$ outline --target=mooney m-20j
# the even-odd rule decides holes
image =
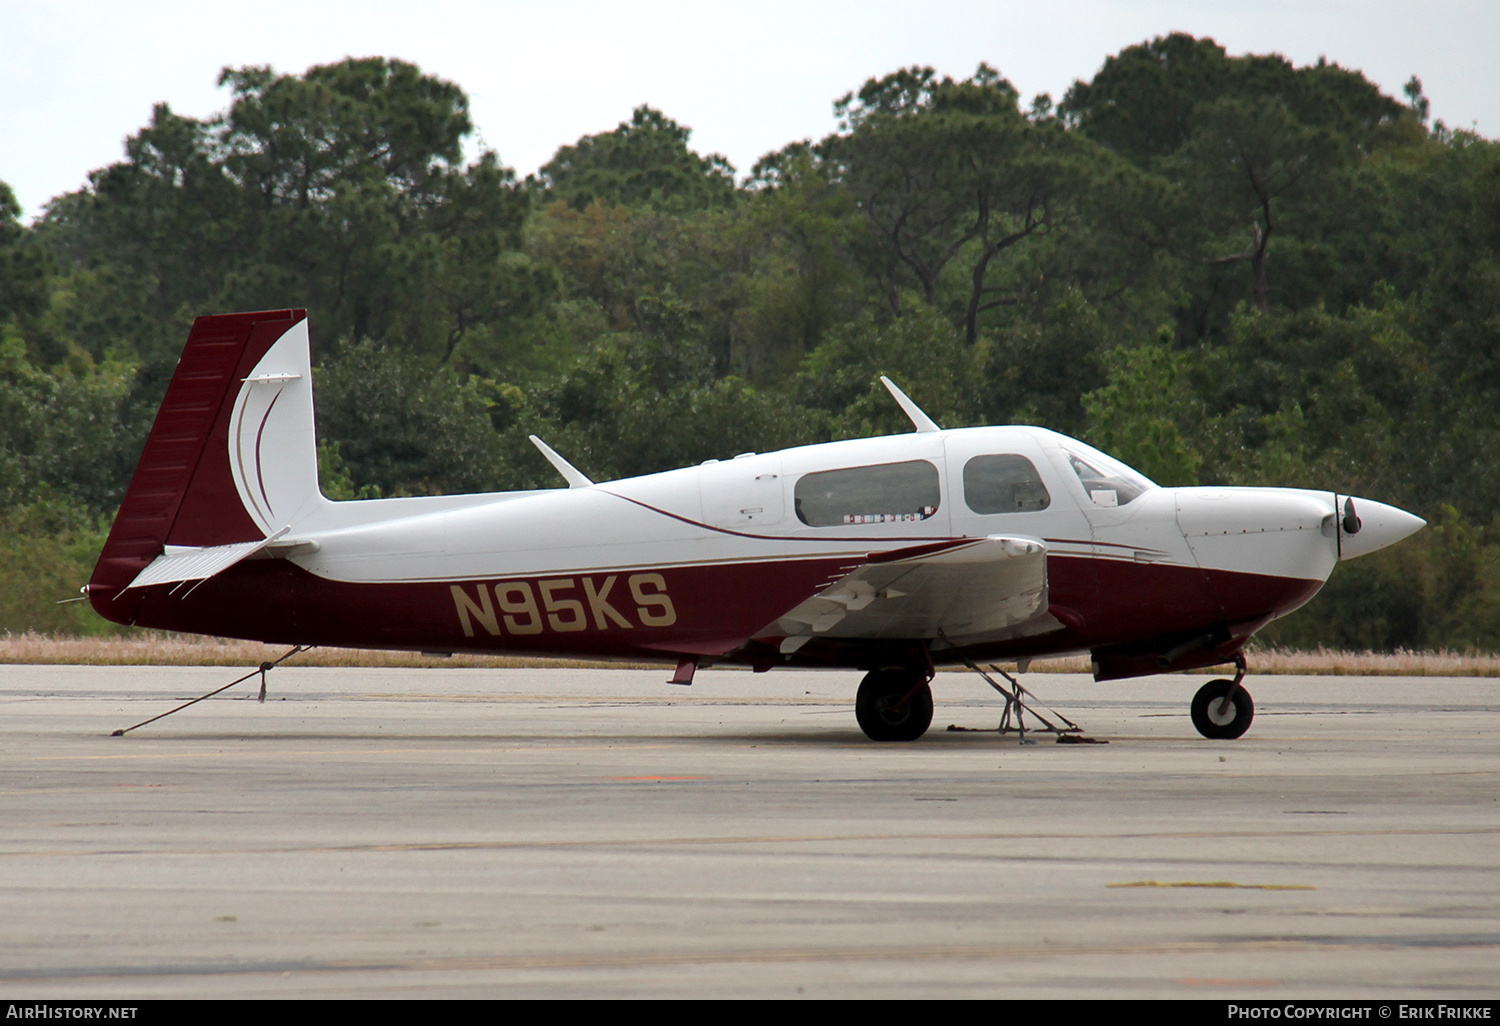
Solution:
[[[1386,504],[1321,491],[1266,488],[1162,488],[1094,448],[1048,430],[1014,426],[942,430],[887,381],[916,430],[904,435],[841,441],[728,459],[627,480],[595,483],[536,439],[569,487],[546,490],[334,502],[319,491],[306,312],[290,310],[205,317],[195,323],[86,593],[95,609],[113,622],[277,643],[443,652],[514,653],[676,661],[676,684],[708,664],[852,668],[867,672],[855,699],[860,727],[876,740],[914,740],[931,724],[933,667],[1088,651],[1099,681],[1236,662],[1240,673],[1204,686],[1192,703],[1194,725],[1209,737],[1239,737],[1253,716],[1241,651],[1255,630],[1311,600],[1339,561],[1380,549],[1419,529],[1423,520]]]

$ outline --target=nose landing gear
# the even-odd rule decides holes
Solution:
[[[1247,669],[1243,653],[1235,656],[1237,674],[1233,680],[1221,679],[1211,681],[1202,686],[1195,695],[1191,704],[1191,720],[1202,736],[1212,739],[1235,739],[1243,735],[1250,727],[1254,714],[1254,706],[1250,693],[1241,685]]]

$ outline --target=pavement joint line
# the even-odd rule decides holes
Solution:
[[[40,982],[49,979],[237,975],[379,971],[466,971],[547,969],[624,969],[682,965],[707,965],[745,963],[827,963],[836,962],[1028,959],[1089,956],[1192,955],[1263,951],[1294,953],[1327,949],[1500,948],[1500,934],[1478,934],[1455,938],[1338,936],[1210,939],[1193,941],[1076,944],[1070,943],[986,944],[840,948],[836,947],[716,951],[459,956],[406,959],[295,960],[215,964],[17,969],[0,969],[0,981]]]
[[[1500,827],[1490,828],[1426,830],[1414,829],[1233,832],[1076,834],[1050,833],[835,834],[724,836],[484,841],[442,841],[375,843],[348,845],[307,845],[253,848],[153,848],[0,852],[0,858],[67,856],[122,856],[267,855],[307,853],[342,854],[401,852],[566,848],[631,848],[856,842],[881,841],[1022,841],[1026,840],[1210,838],[1234,839],[1351,836],[1439,836],[1500,834]]]

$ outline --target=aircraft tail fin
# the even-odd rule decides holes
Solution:
[[[200,317],[195,322],[87,589],[93,608],[112,621],[132,623],[145,585],[131,586],[151,564],[197,549],[258,546],[326,501],[319,490],[306,314],[302,309]]]

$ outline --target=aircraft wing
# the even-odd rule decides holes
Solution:
[[[781,652],[794,652],[813,637],[931,639],[941,636],[958,637],[1001,631],[1032,619],[1046,611],[1046,545],[1037,538],[992,536],[955,543],[917,546],[871,555],[867,562],[782,615],[759,634],[764,637],[782,636]]]

